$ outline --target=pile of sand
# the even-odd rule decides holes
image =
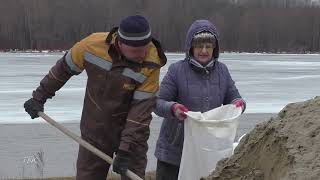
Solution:
[[[210,180],[291,180],[295,179],[299,180],[304,179],[310,180],[312,179],[316,180],[320,179],[320,96],[313,99],[303,102],[289,104],[274,118],[272,118],[268,121],[258,125],[246,136],[241,141],[235,151],[235,154],[229,158],[219,161],[217,167],[213,173],[208,177],[203,179]]]

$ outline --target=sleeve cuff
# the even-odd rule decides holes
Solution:
[[[166,117],[174,118],[174,116],[171,109],[172,105],[176,103],[177,102],[166,102],[165,105]]]

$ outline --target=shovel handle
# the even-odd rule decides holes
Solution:
[[[93,153],[107,162],[111,165],[113,161],[113,159],[109,156],[104,153],[95,147],[84,140],[80,137],[63,126],[51,118],[43,112],[38,112],[38,115],[41,117],[50,124],[58,129],[66,135],[71,138],[77,142],[82,146]],[[126,175],[127,176],[133,180],[143,180],[143,179],[136,175],[136,174],[129,170],[127,170]]]

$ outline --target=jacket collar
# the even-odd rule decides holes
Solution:
[[[208,74],[212,71],[213,71],[216,63],[215,59],[213,59],[205,66],[204,66],[194,59],[195,58],[190,57],[188,58],[187,59],[187,60],[192,69],[196,71],[197,72],[201,73]]]

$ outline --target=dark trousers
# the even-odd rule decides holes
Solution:
[[[77,167],[76,180],[105,180],[107,176],[110,165],[105,161],[81,146],[79,148],[77,163]],[[108,154],[108,155],[112,157],[112,154]]]
[[[106,180],[106,179],[110,166],[107,162],[99,157],[88,150],[81,146],[79,148],[77,163],[77,167],[76,180]],[[137,150],[143,149],[142,153],[135,153],[135,156],[132,156],[130,159],[129,169],[139,176],[143,178],[145,174],[145,170],[147,162],[146,152],[148,148],[146,143],[138,146]],[[93,141],[89,139],[85,138],[85,140],[112,158],[114,151],[113,151],[106,147],[101,146]],[[130,178],[126,177],[121,177],[121,180],[130,180]]]
[[[174,165],[161,161],[158,160],[157,163],[156,176],[156,180],[177,180],[178,178],[179,170],[179,166]]]

